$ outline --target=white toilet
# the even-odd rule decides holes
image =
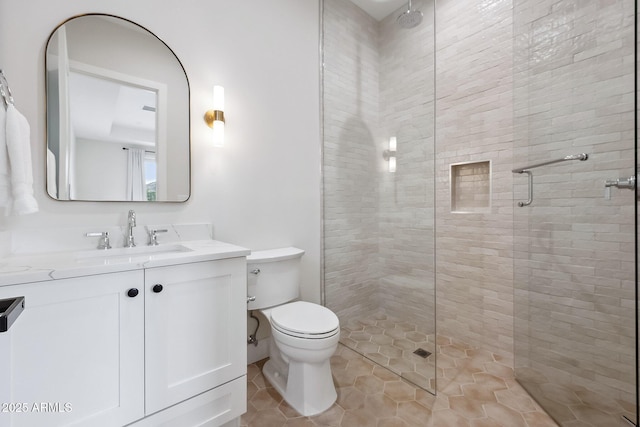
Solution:
[[[332,311],[318,304],[294,300],[299,297],[300,270],[300,260],[305,251],[290,247],[285,248],[252,252],[247,258],[249,310],[259,310],[268,320],[271,326],[271,338],[269,352],[270,358],[263,368],[263,374],[289,405],[302,415],[307,416],[318,414],[326,410],[335,402],[337,395],[331,374],[330,359],[337,347],[340,335],[339,320]]]

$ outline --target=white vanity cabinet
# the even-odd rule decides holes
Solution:
[[[145,285],[146,299],[145,316],[146,332],[145,337],[146,359],[145,403],[146,413],[150,414],[240,377],[246,374],[246,258],[232,258],[223,260],[155,268],[145,270]]]
[[[25,296],[25,308],[7,332],[0,333],[0,405],[11,404],[0,408],[0,427],[116,426],[157,427],[220,426],[233,420],[246,411],[246,257],[238,257],[182,264],[0,287],[0,299]]]
[[[25,296],[25,309],[8,331],[0,334],[0,367],[8,381],[1,383],[0,427],[100,426],[111,427],[126,424],[144,416],[144,300],[142,289],[144,276],[142,270],[19,285],[0,287],[0,299]]]

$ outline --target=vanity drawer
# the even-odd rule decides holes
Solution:
[[[246,375],[227,383],[143,419],[130,425],[130,427],[217,427],[231,421],[246,412]]]

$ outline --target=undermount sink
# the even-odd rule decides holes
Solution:
[[[166,244],[168,245],[148,246],[141,246],[129,248],[117,248],[105,250],[99,250],[83,251],[75,253],[75,258],[76,262],[93,262],[97,261],[114,262],[130,261],[133,259],[154,259],[154,257],[161,255],[167,255],[188,252],[193,250],[181,244]]]

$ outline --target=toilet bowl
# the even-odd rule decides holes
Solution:
[[[331,374],[330,359],[337,347],[340,335],[339,320],[332,311],[320,305],[303,301],[292,301],[299,296],[299,263],[304,251],[296,248],[284,248],[273,250],[253,252],[247,259],[248,273],[248,295],[256,298],[248,304],[249,310],[259,310],[269,322],[271,329],[271,336],[269,350],[269,359],[263,368],[264,376],[290,406],[302,415],[309,416],[318,414],[326,410],[335,402],[337,395]]]

